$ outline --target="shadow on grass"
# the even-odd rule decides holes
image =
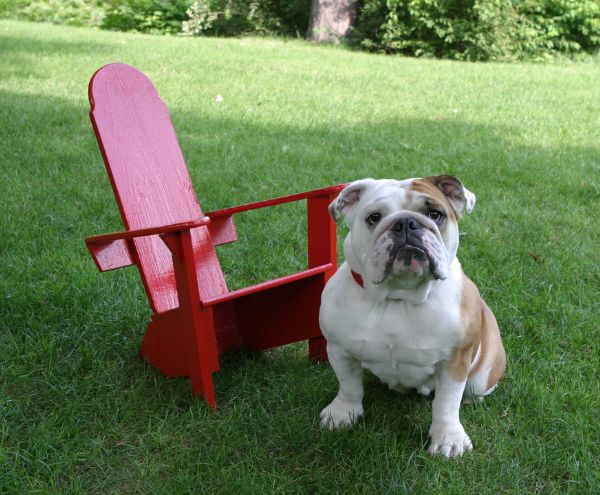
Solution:
[[[598,272],[593,262],[593,232],[582,231],[578,256],[565,259],[561,254],[571,247],[560,230],[576,227],[568,221],[597,201],[598,149],[577,147],[539,148],[519,144],[518,129],[471,124],[450,115],[436,119],[395,120],[338,127],[265,126],[202,112],[172,108],[171,113],[204,211],[371,176],[401,178],[447,172],[459,176],[478,196],[477,219],[465,221],[467,234],[463,240],[462,257],[474,279],[494,296],[501,323],[509,328],[508,345],[527,330],[516,321],[529,311],[539,311],[538,320],[552,326],[552,314],[543,315],[545,286],[576,279],[578,284],[592,283]],[[121,229],[118,213],[87,116],[88,106],[63,99],[1,92],[0,99],[3,180],[0,188],[4,199],[0,241],[5,258],[1,270],[3,304],[0,313],[5,328],[41,362],[53,355],[60,359],[65,346],[81,346],[100,363],[129,358],[131,350],[141,338],[149,310],[135,269],[98,275],[82,241],[85,236]],[[292,208],[292,217],[275,208],[239,218],[241,241],[222,250],[225,273],[232,272],[231,285],[236,287],[279,276],[302,267],[305,239],[302,211]],[[264,367],[240,364],[236,371],[235,358],[227,358],[225,369],[237,377],[254,373],[257,381]],[[80,43],[57,45],[39,42],[39,51],[59,49],[86,50]],[[235,380],[223,379],[222,397],[239,393]],[[286,358],[274,353],[265,368],[272,369],[274,360],[285,372]],[[69,364],[59,362],[56,379],[77,377],[65,371]],[[47,352],[36,351],[34,342],[39,338],[47,343]],[[565,294],[570,304],[577,304],[578,291]],[[89,342],[81,341],[82,328],[92,336]],[[543,265],[527,254],[530,249],[544,261]],[[534,305],[522,295],[541,299]],[[557,229],[547,223],[558,218]],[[17,39],[9,38],[17,53]],[[125,344],[110,344],[116,338]]]
[[[84,56],[93,53],[98,55],[99,59],[108,58],[114,53],[115,44],[101,42],[96,40],[92,41],[86,41],[79,39],[72,41],[51,39],[25,35],[20,31],[14,34],[7,29],[0,31],[0,52],[4,58],[5,66],[10,68],[10,75],[18,78],[27,84],[32,84],[36,80],[46,80],[53,71],[43,66],[42,61],[46,58],[58,55],[64,56]],[[57,66],[55,73],[62,75],[62,68]],[[22,88],[27,91],[32,88]],[[53,29],[49,25],[47,28]]]
[[[17,57],[21,57],[22,62],[31,62],[30,54],[35,54],[36,56],[53,55],[59,53],[71,55],[88,54],[91,52],[102,54],[104,53],[109,54],[114,47],[114,43],[104,43],[97,40],[91,41],[86,41],[79,39],[71,41],[50,39],[31,36],[26,36],[21,33],[12,34],[8,29],[4,31],[0,31],[0,44],[4,53]],[[45,26],[51,29],[51,26]]]
[[[369,373],[366,377],[366,419],[349,432],[333,433],[319,430],[318,413],[335,395],[337,383],[330,366],[308,363],[302,343],[261,354],[241,352],[222,357],[222,371],[215,375],[219,412],[215,415],[190,394],[189,380],[164,378],[136,355],[150,312],[135,268],[98,275],[82,241],[85,236],[122,229],[117,209],[90,125],[84,98],[66,99],[0,92],[0,196],[2,200],[0,220],[0,407],[6,424],[0,437],[13,481],[66,492],[69,480],[82,492],[127,492],[129,480],[176,484],[183,470],[196,491],[204,483],[215,492],[232,492],[231,487],[263,475],[265,488],[274,472],[302,487],[328,487],[333,494],[345,486],[376,481],[384,494],[393,474],[398,482],[432,480],[442,485],[457,478],[456,486],[497,476],[496,486],[505,486],[508,472],[519,482],[540,488],[547,479],[564,491],[568,478],[595,471],[589,430],[597,401],[597,263],[597,220],[588,212],[598,203],[598,149],[563,145],[543,148],[523,144],[517,128],[467,123],[455,115],[342,126],[262,125],[251,120],[235,120],[221,110],[170,108],[197,192],[205,211],[369,176],[401,178],[439,173],[455,173],[479,196],[474,215],[463,222],[460,259],[498,316],[510,360],[509,372],[493,399],[473,415],[468,407],[462,411],[480,454],[461,463],[430,463],[424,450],[430,418],[430,399],[391,392]],[[219,251],[232,287],[250,284],[297,269],[304,262],[305,232],[302,207],[286,207],[238,217],[240,241]],[[219,486],[224,471],[230,485]]]

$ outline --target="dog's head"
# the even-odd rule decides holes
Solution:
[[[362,276],[372,284],[389,283],[398,288],[409,289],[418,285],[425,279],[442,280],[447,277],[450,264],[455,257],[459,242],[458,221],[465,210],[470,213],[475,205],[475,195],[466,189],[458,179],[447,174],[419,179],[409,179],[401,181],[365,179],[354,182],[345,188],[330,206],[330,212],[336,223],[343,218],[351,230],[345,242],[345,249],[351,249],[354,260],[361,265]]]

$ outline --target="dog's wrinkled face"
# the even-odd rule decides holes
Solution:
[[[451,176],[442,175],[419,179],[408,179],[403,181],[366,179],[350,184],[330,206],[330,212],[337,222],[343,217],[351,230],[344,246],[351,248],[356,261],[362,265],[363,277],[373,284],[389,283],[406,288],[420,284],[424,279],[446,279],[449,265],[454,258],[458,247],[458,220],[463,210],[471,211],[475,202],[475,196],[463,186],[459,180]]]

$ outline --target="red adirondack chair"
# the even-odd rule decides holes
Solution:
[[[98,69],[89,83],[90,116],[126,231],[87,238],[86,244],[100,272],[136,264],[139,270],[153,313],[141,346],[141,355],[168,377],[190,376],[194,394],[202,396],[212,408],[216,406],[212,376],[219,368],[219,355],[231,349],[242,347],[263,350],[305,339],[309,341],[309,355],[315,359],[326,359],[326,344],[319,327],[318,314],[322,289],[337,267],[335,227],[328,214],[328,206],[344,186],[341,185],[220,210],[205,214],[201,211],[168,111],[150,80],[138,70],[125,64],[111,64]],[[215,250],[216,245],[237,240],[234,215],[246,211],[299,200],[307,200],[308,232],[308,268],[301,272],[235,291],[228,290]]]

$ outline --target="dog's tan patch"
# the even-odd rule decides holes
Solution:
[[[480,345],[480,340],[482,323],[481,300],[479,292],[474,283],[463,273],[463,283],[461,297],[461,318],[464,334],[461,345],[455,349],[450,361],[450,369],[455,380],[458,381],[464,381],[469,374],[469,370],[472,360],[475,356]]]
[[[497,322],[492,312],[480,295],[474,283],[463,274],[463,289],[461,301],[461,317],[466,330],[465,339],[465,344],[456,349],[455,354],[464,354],[468,348],[472,351],[469,364],[473,362],[479,349],[479,355],[476,363],[468,372],[469,379],[475,376],[481,371],[484,364],[491,367],[487,377],[487,390],[493,387],[504,374],[506,366],[506,357]],[[465,376],[463,371],[454,378]],[[467,347],[470,342],[474,342],[471,347]],[[464,356],[461,361],[465,360]]]
[[[443,192],[438,188],[435,182],[435,177],[429,177],[427,178],[414,180],[409,189],[413,191],[425,194],[433,200],[435,206],[441,208],[448,219],[454,222],[458,222],[458,218],[454,209]]]
[[[488,390],[492,388],[500,379],[503,376],[506,369],[506,357],[498,325],[495,316],[485,302],[481,299],[482,307],[483,322],[481,332],[485,338],[489,349],[494,351],[494,355],[492,365],[488,376],[487,385]]]
[[[453,354],[450,361],[450,370],[455,381],[459,382],[464,381],[467,379],[469,372],[469,368],[471,361],[471,357],[473,353],[474,346],[469,346],[456,349]]]

